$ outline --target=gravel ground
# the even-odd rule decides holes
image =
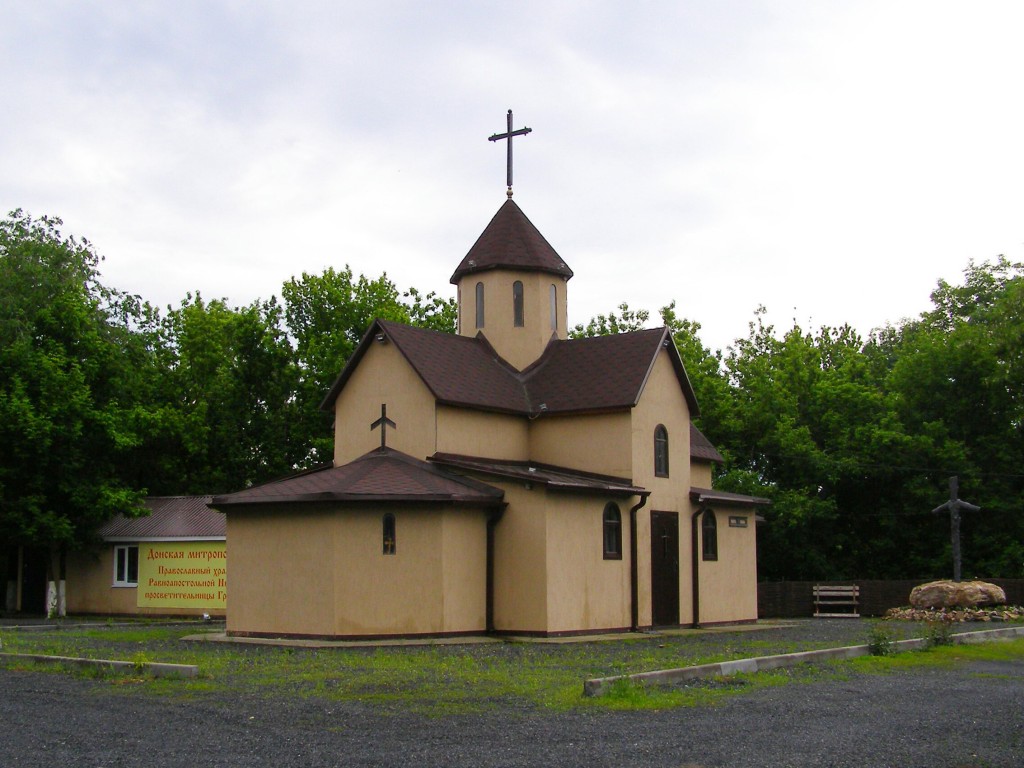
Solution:
[[[381,713],[365,706],[306,697],[236,698],[214,694],[189,702],[172,701],[106,681],[90,681],[61,674],[0,670],[0,766],[190,766],[597,766],[694,768],[698,766],[844,766],[955,768],[1024,765],[1024,660],[1011,662],[978,662],[952,669],[936,668],[764,688],[729,698],[719,706],[644,712],[581,711],[560,713],[514,710],[436,718]],[[794,628],[749,634],[832,641],[839,645],[863,643],[866,629],[856,621],[801,622]]]

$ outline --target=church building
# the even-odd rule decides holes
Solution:
[[[330,638],[334,639],[497,634],[551,636],[753,621],[757,618],[755,518],[763,499],[712,490],[712,466],[722,457],[692,423],[699,407],[668,328],[659,328],[603,337],[568,339],[566,310],[571,269],[511,198],[511,193],[454,271],[459,319],[457,336],[379,320],[373,323],[321,404],[334,418],[334,465],[214,498],[210,506],[226,514],[229,559],[227,630],[230,636]]]
[[[699,407],[668,328],[581,339],[567,338],[567,286],[573,272],[512,199],[512,139],[532,129],[513,130],[511,109],[506,132],[488,138],[507,141],[507,199],[457,267],[450,280],[457,287],[458,333],[453,335],[378,320],[373,323],[320,406],[334,416],[334,458],[330,466],[212,499],[210,506],[226,514],[230,565],[227,634],[260,637],[370,638],[499,634],[557,636],[757,620],[755,510],[768,500],[712,490],[712,465],[722,457],[692,423]]]

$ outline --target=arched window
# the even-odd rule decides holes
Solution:
[[[551,330],[558,330],[557,313],[557,290],[555,285],[551,283],[549,291],[550,321]]]
[[[388,513],[383,516],[382,525],[383,555],[392,555],[396,554],[396,534],[395,515]]]
[[[604,507],[603,520],[603,547],[604,559],[622,559],[622,545],[621,514],[619,508],[615,503],[610,502]]]
[[[485,309],[484,304],[485,300],[484,295],[484,284],[481,282],[477,282],[475,291],[476,299],[476,328],[484,328]]]
[[[654,434],[654,463],[655,475],[659,477],[669,477],[669,450],[667,429],[662,425],[659,424],[655,429]]]
[[[704,511],[702,518],[702,556],[703,560],[709,560],[713,561],[718,559],[717,536],[717,523],[714,511],[709,509]]]
[[[513,301],[514,323],[515,327],[524,327],[524,306],[523,283],[517,280],[513,284]]]

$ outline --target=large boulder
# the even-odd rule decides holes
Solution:
[[[980,605],[1000,605],[1006,603],[1005,591],[997,585],[980,581],[956,582],[949,580],[939,580],[914,587],[910,595],[910,603],[914,608],[974,607]]]

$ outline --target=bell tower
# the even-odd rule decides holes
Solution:
[[[574,274],[512,199],[513,159],[513,137],[528,135],[533,130],[528,127],[513,130],[513,112],[508,109],[506,132],[490,136],[488,141],[507,141],[507,199],[450,278],[458,290],[459,335],[483,335],[503,359],[520,371],[539,358],[552,338],[567,339],[567,281]]]
[[[521,371],[539,358],[552,338],[567,339],[567,282],[574,274],[510,197],[501,207],[454,272],[450,281],[458,288],[459,334],[468,336],[483,335],[501,357]]]

